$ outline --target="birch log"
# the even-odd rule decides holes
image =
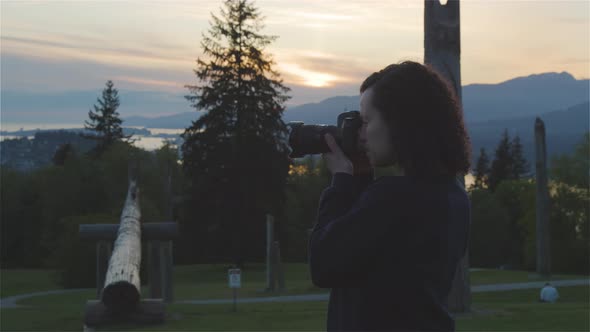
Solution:
[[[140,280],[139,276],[141,257],[141,234],[139,201],[137,185],[135,181],[130,181],[126,200],[121,217],[120,224],[105,280],[105,286],[101,294],[101,300],[108,309],[113,312],[122,314],[131,312],[136,309],[140,298]]]

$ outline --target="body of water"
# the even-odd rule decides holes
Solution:
[[[75,124],[69,123],[0,123],[0,130],[11,132],[23,130],[23,131],[41,129],[39,130],[78,129],[83,128],[85,125],[78,123]],[[154,150],[160,148],[170,138],[153,137],[149,136],[135,135],[134,137],[136,140],[134,144],[136,146],[146,150]],[[152,135],[166,134],[171,135],[179,135],[183,133],[184,129],[149,128],[148,128],[145,128],[150,131]],[[19,136],[9,135],[0,135],[0,141],[7,139],[12,139],[19,138]],[[143,127],[130,127],[128,128],[143,129]],[[29,140],[34,136],[28,136]]]

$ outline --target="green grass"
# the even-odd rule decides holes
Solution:
[[[55,274],[55,270],[29,269],[2,269],[0,272],[0,297],[3,298],[16,295],[35,292],[60,289],[56,282]]]
[[[202,265],[176,266],[174,270],[175,296],[177,300],[231,298],[232,294],[227,284],[227,274],[228,264],[208,264]],[[42,291],[59,289],[61,287],[55,283],[53,275],[54,271],[46,270],[0,270],[0,294],[2,298],[20,294]],[[555,275],[547,279],[539,278],[533,273],[524,271],[481,270],[471,272],[470,276],[472,285],[521,282],[588,278],[587,276],[573,275]],[[326,293],[326,290],[320,289],[312,285],[310,278],[307,264],[301,263],[290,263],[284,265],[287,290],[279,295],[288,295]],[[239,297],[253,297],[276,296],[276,294],[264,292],[266,276],[264,264],[249,264],[242,272],[242,287],[239,291]],[[145,290],[142,294],[147,294]]]
[[[457,331],[588,331],[590,327],[588,317],[590,288],[585,286],[560,287],[560,301],[553,304],[537,303],[538,289],[484,293],[475,293],[473,297],[473,313],[458,315],[457,320]],[[168,321],[163,325],[137,327],[129,324],[114,325],[98,329],[107,331],[126,330],[159,331],[186,330],[203,331],[208,330],[219,331],[223,330],[246,331],[297,330],[312,331],[325,329],[327,302],[298,302],[287,303],[239,304],[237,313],[231,312],[231,305],[183,305],[177,304],[167,306]],[[1,330],[18,331],[29,330],[58,331],[80,331],[82,324],[84,302],[72,301],[72,294],[39,297],[20,303],[34,306],[25,308],[1,310]]]
[[[589,305],[590,287],[586,286],[576,286],[574,287],[559,287],[560,300],[554,304],[537,302],[539,294],[539,289],[497,292],[473,293],[472,313],[457,316],[457,331],[464,331],[590,331]]]
[[[537,303],[538,289],[473,294],[473,313],[458,316],[456,329],[463,331],[589,331],[588,314],[589,287],[585,286],[559,287],[560,299],[556,304]],[[165,325],[138,327],[127,325],[111,326],[103,330],[307,330],[325,330],[327,302],[240,304],[237,313],[231,312],[231,305],[201,305],[175,304],[167,306],[168,319]],[[77,331],[81,330],[86,300],[95,298],[95,289],[90,289],[72,293],[34,297],[20,301],[19,305],[26,306],[15,309],[1,309],[0,314],[0,331],[42,330],[47,331]],[[176,300],[199,299],[232,298],[227,284],[227,264],[176,266],[174,275]],[[306,264],[285,264],[285,271],[287,291],[282,294],[271,294],[264,292],[265,269],[263,264],[247,265],[242,274],[242,287],[239,291],[239,297],[251,297],[319,293],[328,291],[312,287]],[[2,297],[32,292],[58,289],[49,272],[44,270],[1,270],[1,283]],[[481,270],[470,273],[472,285],[537,281],[545,281],[526,271]],[[588,278],[587,276],[571,275],[557,275],[547,280]],[[148,294],[145,286],[142,294]]]
[[[538,276],[536,273],[525,271],[499,270],[488,269],[473,271],[470,273],[471,285],[480,285],[504,283],[511,283],[530,282],[575,279],[586,279],[589,277],[582,275],[560,274],[553,275],[547,278]]]

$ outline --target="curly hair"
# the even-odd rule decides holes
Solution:
[[[373,105],[381,114],[392,133],[392,141],[397,160],[407,174],[416,176],[455,175],[467,174],[470,168],[471,144],[465,127],[460,103],[452,87],[433,68],[411,61],[406,61],[398,64],[392,64],[381,70],[370,75],[362,84],[360,88],[361,94],[369,88],[373,90]]]

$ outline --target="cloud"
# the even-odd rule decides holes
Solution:
[[[287,84],[291,84],[321,88],[332,87],[336,85],[345,84],[356,83],[365,75],[370,72],[366,67],[361,60],[351,57],[347,57],[323,52],[294,50],[280,50],[277,55],[277,67]]]
[[[173,69],[187,68],[193,60],[189,53],[179,54],[171,50],[160,51],[155,49],[148,50],[140,46],[136,47],[120,47],[116,45],[106,47],[83,45],[78,44],[74,42],[65,42],[57,40],[45,40],[34,38],[7,36],[2,36],[3,47],[1,52],[4,54],[41,57],[51,60],[83,60],[112,65],[118,65],[130,67],[149,68],[157,67]]]

